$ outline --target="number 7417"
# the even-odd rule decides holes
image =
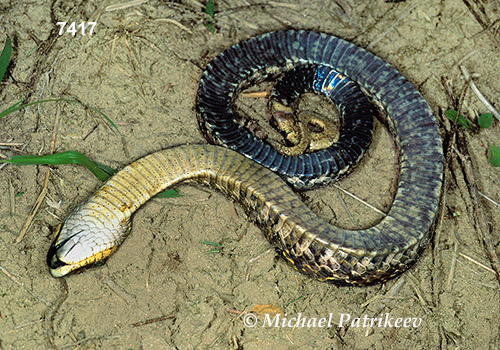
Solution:
[[[59,34],[60,36],[64,34],[64,32],[70,33],[74,37],[80,30],[83,37],[86,33],[87,27],[91,27],[90,28],[88,32],[89,36],[92,36],[94,28],[95,28],[96,24],[96,22],[92,22],[88,21],[90,22],[82,22],[78,25],[74,22],[69,23],[69,24],[65,31],[65,29],[67,22],[57,22],[57,25],[61,26],[60,27]]]

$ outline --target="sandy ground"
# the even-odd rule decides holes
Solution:
[[[297,273],[278,257],[239,206],[206,187],[184,185],[177,187],[183,198],[152,200],[134,216],[132,235],[106,264],[60,280],[50,277],[45,261],[52,230],[76,204],[91,194],[100,184],[91,173],[78,166],[4,166],[0,173],[0,349],[68,348],[77,349],[438,349],[500,349],[500,287],[493,273],[466,258],[491,266],[472,217],[474,212],[461,167],[453,150],[447,177],[442,220],[432,241],[414,268],[387,283],[365,288],[341,287],[319,282]],[[124,140],[96,114],[76,104],[59,102],[30,107],[0,120],[0,142],[27,144],[22,153],[16,145],[0,150],[1,156],[48,153],[57,120],[55,152],[75,150],[117,169],[150,152],[178,144],[206,142],[198,130],[194,109],[198,81],[204,65],[223,49],[246,38],[272,30],[288,28],[312,29],[340,36],[374,52],[398,68],[419,89],[434,111],[445,140],[450,134],[450,125],[442,113],[456,102],[465,84],[459,66],[464,64],[474,75],[477,86],[493,104],[500,108],[499,1],[426,0],[391,3],[358,0],[269,2],[239,1],[216,1],[215,35],[207,30],[202,4],[194,0],[170,2],[154,1],[111,12],[104,9],[114,1],[79,1],[75,6],[63,1],[27,3],[13,0],[0,3],[0,45],[10,36],[13,40],[13,57],[0,91],[1,110],[26,97],[27,101],[61,97],[77,99],[107,114],[118,125]],[[390,206],[396,160],[390,136],[382,123],[377,123],[373,145],[359,168],[339,185],[384,210]],[[488,146],[493,142],[500,146],[499,127],[496,120],[492,128],[466,137],[478,189],[498,202],[500,198],[499,171],[488,164]],[[331,327],[260,327],[246,327],[238,313],[261,304],[275,304],[291,317],[332,318]],[[353,226],[339,200],[340,192],[330,185],[304,194],[304,200],[326,220],[344,227]],[[338,328],[343,313],[355,317],[422,318],[419,327],[357,327],[349,322]],[[494,204],[481,199],[480,206],[494,246],[499,254],[499,209]],[[97,21],[93,37],[58,33],[57,21],[78,22]],[[381,217],[343,194],[359,227],[371,225]],[[33,222],[19,243],[15,242],[43,186],[49,170],[47,192]],[[469,119],[487,110],[469,90],[462,106]],[[264,115],[263,102],[240,98],[239,103],[247,115]],[[211,246],[200,241],[219,242],[220,253],[210,253]]]

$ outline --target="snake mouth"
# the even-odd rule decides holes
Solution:
[[[68,264],[60,259],[57,253],[57,246],[53,244],[51,244],[47,256],[47,263],[50,269],[52,270],[61,268],[63,266],[67,266]]]
[[[47,256],[47,262],[51,275],[56,278],[64,276],[88,264],[89,264],[89,259],[84,259],[80,261],[76,262],[65,262],[60,258],[60,254],[61,248],[65,246],[72,238],[81,233],[80,231],[70,236],[59,242],[58,241],[63,223],[58,226],[55,231],[55,236],[53,241],[48,251]],[[70,252],[74,248],[74,244],[72,246],[66,253]]]
[[[57,242],[60,231],[60,226],[56,232],[55,238],[48,251],[47,258],[47,262],[51,275],[56,278],[62,277],[82,268],[87,268],[102,263],[116,250],[117,246],[113,246],[94,253],[94,254],[87,256],[82,256],[80,260],[76,261],[67,262],[61,259],[60,255],[62,247],[76,235],[80,233],[79,232],[69,237],[58,243]],[[74,247],[73,245],[66,253],[70,252]]]
[[[58,254],[59,249],[73,237],[72,235],[61,242],[56,243],[58,239],[62,225],[59,225],[56,231],[55,237],[53,242],[50,247],[47,254],[47,263],[49,267],[51,275],[54,277],[61,277],[67,274],[77,268],[71,264],[68,263],[61,260]]]
[[[109,256],[112,253],[117,249],[115,247],[110,248],[83,259],[77,262],[71,262],[71,263],[63,261],[59,256],[58,251],[58,245],[52,244],[48,251],[47,258],[47,262],[51,274],[54,278],[58,278],[63,277],[71,273],[94,266],[102,264]]]

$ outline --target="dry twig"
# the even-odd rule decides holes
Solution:
[[[496,119],[500,122],[500,114],[479,90],[470,76],[469,72],[468,71],[465,66],[460,66],[460,70],[461,69],[465,79],[469,84],[471,89],[475,94],[478,98],[490,112],[490,113],[494,115]]]
[[[473,172],[472,165],[465,138],[463,132],[458,132],[457,137],[457,144],[461,153],[457,152],[464,171],[465,179],[472,200],[473,210],[473,218],[474,224],[486,251],[489,260],[499,282],[500,284],[500,261],[495,249],[490,231],[485,219],[483,211],[480,205],[479,196],[477,186]]]
[[[124,9],[135,6],[140,5],[147,2],[149,0],[134,0],[132,1],[131,1],[119,4],[112,5],[105,7],[104,11],[107,12],[115,11]]]
[[[2,266],[0,266],[0,271],[4,273],[7,277],[15,283],[20,286],[32,296],[46,304],[50,304],[50,302],[35,293],[26,287],[24,283],[18,280],[18,278],[12,274],[6,269]]]

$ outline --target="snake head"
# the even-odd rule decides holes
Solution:
[[[52,277],[62,277],[74,271],[86,266],[90,266],[102,261],[112,254],[128,233],[130,226],[128,221],[117,225],[103,225],[101,218],[94,216],[86,215],[80,208],[76,208],[55,231],[54,239],[48,252],[47,261]]]

